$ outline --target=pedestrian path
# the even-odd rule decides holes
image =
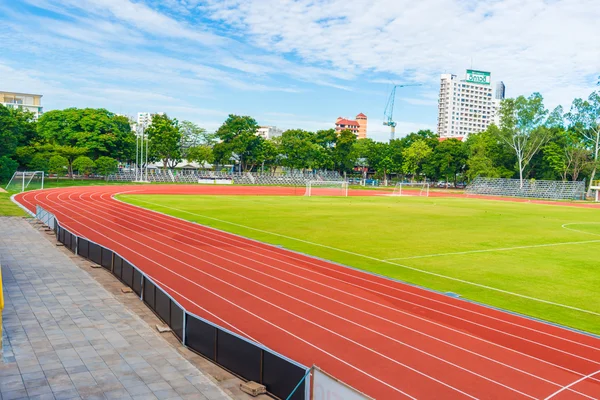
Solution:
[[[212,378],[202,373],[146,323],[129,310],[91,276],[75,264],[73,260],[49,241],[24,218],[0,217],[0,263],[3,275],[5,304],[3,316],[3,356],[0,362],[0,400],[23,399],[176,399],[227,400],[231,399]]]

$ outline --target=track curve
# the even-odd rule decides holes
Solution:
[[[542,399],[600,369],[600,339],[467,302],[300,254],[120,202],[113,197],[117,193],[158,194],[300,195],[305,190],[289,187],[254,187],[232,186],[216,187],[173,185],[78,187],[25,192],[14,199],[32,212],[38,204],[53,213],[66,228],[122,255],[148,275],[189,311],[255,341],[305,365],[315,364],[358,389],[378,399],[415,398],[421,399],[516,398]],[[597,375],[575,384],[557,394],[556,399],[600,399],[600,380]]]

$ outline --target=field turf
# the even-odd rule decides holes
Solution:
[[[474,199],[407,197],[302,197],[151,195],[120,195],[121,200],[234,233],[439,291],[455,293],[467,299],[594,333],[600,333],[600,210]]]

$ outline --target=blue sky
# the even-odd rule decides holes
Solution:
[[[422,85],[398,90],[395,112],[399,135],[422,128],[436,129],[439,74],[446,72],[461,74],[470,66],[492,72],[492,81],[504,80],[509,97],[541,91],[549,108],[561,104],[567,108],[574,97],[588,97],[600,73],[600,45],[598,41],[600,10],[596,0],[283,0],[0,0],[0,90],[41,93],[45,110],[70,107],[103,107],[118,113],[133,115],[140,111],[163,111],[181,120],[190,120],[214,131],[230,113],[254,116],[260,124],[312,130],[330,128],[338,116],[352,117],[363,111],[369,118],[368,136],[385,141],[390,133],[381,123],[392,82]]]

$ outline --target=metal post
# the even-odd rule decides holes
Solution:
[[[136,126],[136,149],[135,172],[135,180],[138,181],[138,151],[139,133],[139,127]]]
[[[41,189],[45,188],[44,187],[44,178],[45,172],[43,171],[41,171],[42,176],[41,183]]]
[[[149,144],[149,140],[146,133],[146,151],[145,170],[145,181],[148,181],[148,160]],[[144,128],[144,133],[146,130],[144,126]]]
[[[22,176],[22,192],[26,191],[25,190],[25,174],[23,171]]]

